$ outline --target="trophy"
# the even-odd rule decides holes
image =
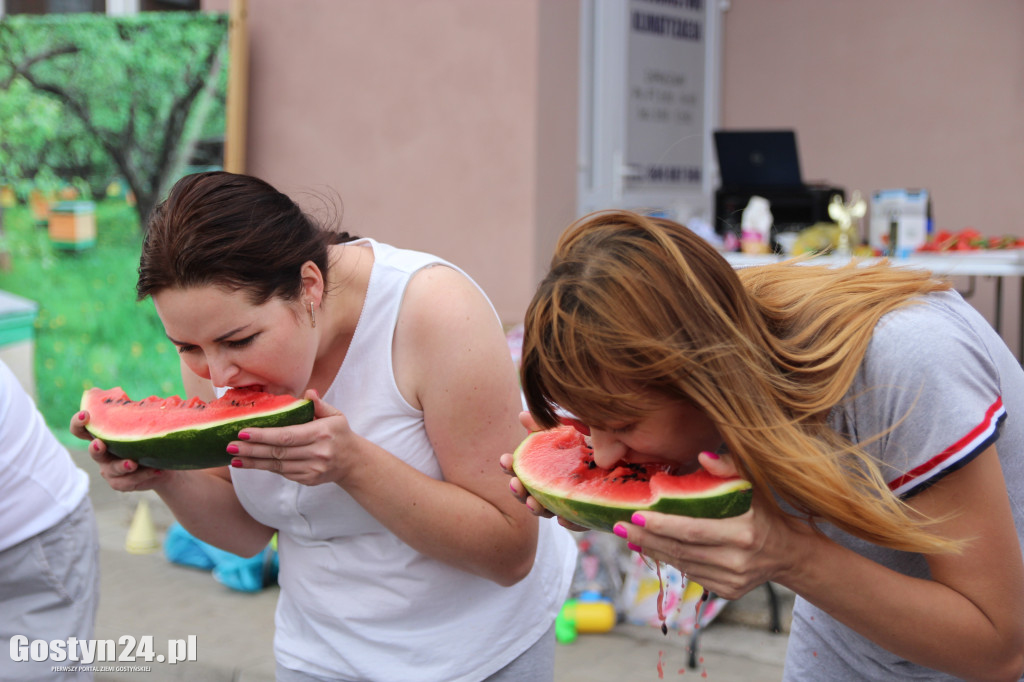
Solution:
[[[839,226],[838,244],[836,250],[837,254],[848,257],[852,256],[854,246],[851,236],[854,230],[855,220],[857,226],[866,213],[867,206],[859,191],[854,191],[849,203],[844,203],[842,197],[837,194],[833,196],[828,208],[829,217]]]

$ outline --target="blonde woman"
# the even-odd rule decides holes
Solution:
[[[541,427],[553,427],[564,409],[589,426],[598,465],[608,468],[620,460],[670,463],[682,473],[700,465],[719,474],[739,473],[755,484],[752,511],[730,520],[699,520],[644,512],[614,529],[634,549],[673,566],[725,598],[736,598],[769,580],[798,593],[786,664],[785,680],[1018,680],[1024,671],[1024,572],[1020,536],[1024,523],[1024,372],[998,335],[949,285],[925,272],[880,265],[830,268],[797,263],[734,270],[711,246],[679,224],[626,212],[603,212],[583,218],[564,234],[526,316],[521,378],[532,419]],[[536,513],[546,514],[514,478],[511,487]]]

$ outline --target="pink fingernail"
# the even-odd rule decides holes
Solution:
[[[720,459],[719,455],[713,452],[707,451],[705,451],[701,453],[711,459]]]
[[[627,546],[630,550],[638,552],[639,552],[643,551],[641,547],[631,542],[627,542]]]
[[[244,431],[243,431],[238,434],[238,438],[241,440],[249,440],[251,435]]]
[[[226,451],[230,454],[238,454],[239,452],[239,447],[234,444],[230,444],[226,447]]]
[[[232,459],[230,463],[230,466],[236,468],[240,468],[244,465],[240,459]]]
[[[619,537],[624,539],[628,537],[628,532],[625,527],[619,524],[614,524],[613,531],[615,535]]]
[[[123,469],[127,471],[131,469],[131,464],[129,460],[125,460],[122,465]]]
[[[85,411],[81,411],[76,415],[78,420],[83,421],[84,421],[86,417],[86,413]]]
[[[631,523],[638,526],[643,527],[646,523],[646,519],[642,515],[638,513],[634,513],[631,518]]]

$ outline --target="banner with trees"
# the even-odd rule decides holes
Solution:
[[[31,190],[52,192],[60,186],[72,186],[97,197],[115,182],[132,194],[142,226],[152,207],[161,200],[173,182],[197,164],[221,165],[228,75],[228,15],[217,13],[185,12],[147,12],[115,17],[99,14],[12,15],[0,20],[0,185],[25,200]]]

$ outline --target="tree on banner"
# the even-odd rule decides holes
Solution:
[[[6,131],[0,140],[0,166],[10,182],[13,174],[53,174],[68,180],[76,176],[95,188],[113,179],[95,176],[114,169],[135,195],[137,210],[142,226],[153,207],[181,174],[201,139],[223,136],[227,68],[228,20],[224,13],[155,12],[117,17],[93,14],[13,15],[0,20],[0,130]]]

